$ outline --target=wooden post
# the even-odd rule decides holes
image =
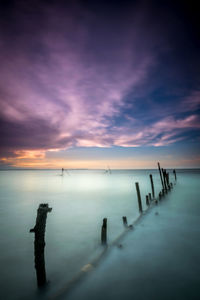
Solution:
[[[176,182],[177,179],[176,174],[176,170],[174,169],[173,171],[175,179]]]
[[[126,227],[128,227],[127,218],[128,217],[124,216],[122,217],[123,221],[123,225]]]
[[[104,218],[103,221],[101,233],[101,241],[102,245],[106,245],[107,243],[107,218]]]
[[[138,201],[139,211],[141,214],[143,210],[142,208],[142,204],[140,192],[139,183],[137,182],[135,183],[136,187]]]
[[[35,234],[34,249],[35,261],[35,265],[37,280],[38,287],[44,286],[46,282],[45,260],[44,256],[45,240],[45,231],[46,223],[47,213],[51,211],[53,209],[48,207],[48,204],[40,204],[38,209],[37,211],[37,215],[35,227],[32,229],[30,229],[30,232],[34,232]]]
[[[161,171],[159,161],[158,163],[158,167],[160,175],[161,182],[162,186],[163,189],[164,187],[164,185]]]
[[[155,196],[154,186],[152,174],[150,174],[150,178],[152,191],[152,196],[154,200]]]
[[[166,188],[168,192],[168,174],[165,168],[165,174]]]
[[[150,204],[148,195],[146,195],[146,205],[149,206],[149,204]]]
[[[169,173],[166,173],[167,186],[170,191],[171,188],[169,180]]]
[[[151,193],[148,194],[149,198],[149,202],[151,202],[152,198],[151,197]]]
[[[169,185],[169,173],[166,173],[167,185],[168,187]]]
[[[166,177],[166,170],[162,168],[162,172],[164,185],[164,189],[167,194],[167,190]]]

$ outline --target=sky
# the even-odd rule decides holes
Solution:
[[[13,168],[103,168],[123,169],[156,168],[157,161],[170,168],[200,168],[200,39],[199,11],[194,1],[126,1],[109,0],[94,1],[90,0],[56,1],[29,1],[25,0],[11,1],[0,1],[0,162],[0,169]]]

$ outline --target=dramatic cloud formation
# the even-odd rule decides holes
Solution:
[[[189,29],[185,24],[175,6],[166,7],[151,5],[144,1],[118,3],[110,2],[95,5],[92,1],[53,1],[49,4],[45,1],[21,1],[14,4],[2,7],[0,38],[1,68],[0,79],[0,127],[2,163],[17,165],[16,160],[35,159],[44,160],[46,151],[57,151],[74,147],[114,147],[164,146],[181,141],[190,141],[192,132],[192,139],[198,139],[200,123],[199,117],[200,91],[198,68],[194,67],[199,64],[195,49],[192,45]],[[179,35],[184,30],[184,36]]]

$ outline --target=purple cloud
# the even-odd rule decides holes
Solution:
[[[46,19],[45,28],[38,31],[38,35],[28,36],[26,31],[15,39],[15,48],[9,47],[6,43],[1,45],[2,62],[0,80],[0,87],[2,96],[0,105],[1,117],[5,122],[16,123],[14,130],[10,130],[10,125],[4,136],[4,142],[15,148],[21,147],[40,148],[44,146],[48,149],[58,147],[56,140],[62,141],[62,147],[67,147],[72,144],[77,145],[99,145],[103,142],[95,142],[95,136],[105,136],[108,127],[112,125],[112,118],[120,114],[120,110],[124,103],[124,97],[128,91],[144,79],[153,61],[152,53],[141,53],[130,45],[136,43],[138,39],[137,27],[126,34],[126,28],[124,28],[124,41],[119,49],[115,49],[115,45],[105,45],[104,49],[100,46],[103,53],[107,57],[106,61],[97,58],[91,47],[88,35],[91,29],[89,25],[79,24],[76,10],[73,15],[66,18],[60,10],[56,11],[44,6],[44,15]],[[51,135],[52,142],[40,143],[44,140],[40,132],[39,127],[47,136]],[[38,43],[41,48],[35,53],[28,49]],[[35,147],[31,139],[27,138],[27,131],[34,135]],[[55,139],[55,131],[57,136]]]

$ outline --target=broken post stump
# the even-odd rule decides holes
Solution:
[[[152,198],[151,197],[151,193],[148,194],[149,198],[149,202],[151,202]]]
[[[146,197],[146,204],[148,207],[150,203],[149,202],[149,198],[147,194]]]
[[[128,227],[127,218],[128,217],[124,216],[122,218],[124,227]]]
[[[135,183],[136,187],[138,201],[139,211],[141,214],[143,210],[142,208],[142,204],[140,192],[139,183],[137,182]]]
[[[101,241],[102,245],[106,245],[107,243],[107,218],[104,218],[103,221],[101,233]]]
[[[40,204],[38,208],[37,213],[36,223],[34,228],[30,229],[30,232],[35,232],[34,251],[35,261],[35,265],[37,280],[38,287],[42,287],[46,284],[46,280],[45,261],[44,253],[45,243],[45,232],[47,213],[51,212],[52,208],[49,208],[48,204]]]
[[[152,191],[152,195],[153,199],[155,198],[155,194],[154,187],[153,178],[152,174],[150,174],[150,178]]]

